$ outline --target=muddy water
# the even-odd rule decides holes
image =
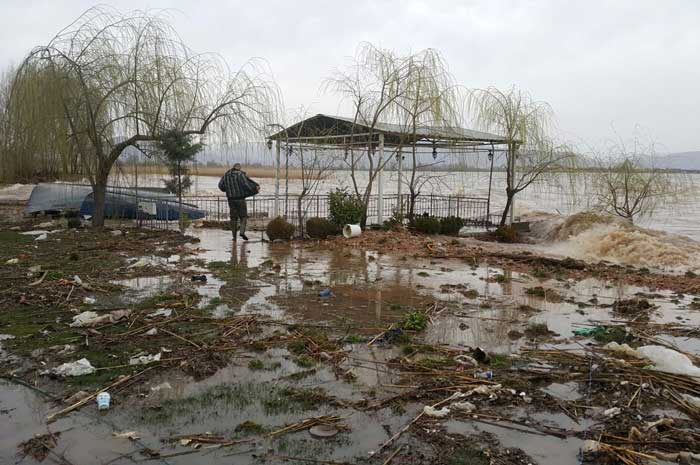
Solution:
[[[545,323],[556,335],[546,343],[561,347],[572,347],[589,342],[585,339],[572,340],[573,329],[622,319],[608,307],[616,300],[650,290],[594,280],[568,281],[538,278],[485,265],[473,267],[463,261],[404,258],[357,250],[321,250],[303,245],[272,244],[254,241],[233,243],[228,232],[213,230],[191,230],[200,240],[198,258],[262,270],[254,281],[246,283],[240,301],[226,300],[225,296],[238,291],[203,268],[193,267],[188,271],[209,276],[206,284],[191,283],[187,272],[177,279],[156,276],[120,282],[129,289],[124,298],[132,304],[172,287],[193,286],[203,297],[201,304],[217,316],[244,313],[264,315],[284,322],[310,323],[354,334],[373,335],[400,319],[408,309],[434,308],[433,320],[422,337],[429,343],[468,347],[479,346],[498,353],[516,352],[529,341],[524,337],[509,338],[514,330],[523,332],[531,323]],[[53,424],[51,431],[64,431],[55,452],[64,454],[74,463],[101,463],[147,446],[168,453],[189,452],[187,447],[165,445],[160,441],[174,435],[210,432],[235,437],[237,425],[250,420],[270,430],[311,416],[331,414],[344,417],[351,430],[329,441],[316,440],[304,431],[273,440],[262,440],[228,449],[167,458],[166,463],[255,463],[252,454],[262,454],[271,448],[282,454],[349,462],[365,456],[414,417],[421,406],[409,404],[403,413],[386,408],[369,414],[348,406],[366,397],[370,391],[397,393],[386,387],[399,381],[395,373],[389,372],[384,363],[399,355],[401,347],[359,344],[347,344],[351,355],[341,368],[351,370],[358,380],[346,383],[320,364],[310,369],[300,367],[285,349],[273,349],[263,353],[238,353],[231,364],[198,383],[176,371],[162,374],[140,388],[140,395],[128,400],[117,397],[110,412],[99,416],[92,405]],[[45,431],[44,419],[50,407],[45,400],[26,388],[0,383],[0,458],[12,461],[18,443]],[[513,431],[504,427],[463,420],[446,421],[447,432],[469,435],[482,432],[494,433],[504,447],[521,448],[540,464],[576,464],[580,441]],[[657,308],[649,314],[651,322],[700,325],[700,311],[688,309],[692,297],[660,293],[648,298]],[[285,386],[301,389],[322,389],[335,399],[309,408],[280,401]],[[576,400],[580,395],[575,384],[552,383],[544,391],[561,400]],[[530,413],[529,418],[563,428],[574,429],[581,427],[562,415]],[[697,354],[698,339],[667,335],[663,338]],[[112,437],[112,431],[136,430],[143,436],[140,445]],[[255,357],[270,369],[251,371],[247,363]],[[539,285],[547,290],[544,297],[531,296],[527,291]],[[329,287],[334,295],[320,298],[318,292]],[[528,417],[527,412],[513,411],[514,416]],[[208,304],[216,297],[222,302],[214,306]],[[129,463],[127,457],[113,463]]]

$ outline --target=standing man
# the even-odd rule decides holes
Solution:
[[[221,179],[218,186],[221,191],[226,193],[230,211],[230,224],[234,241],[236,241],[236,231],[238,228],[238,223],[240,220],[240,237],[247,241],[248,239],[245,233],[247,222],[247,207],[245,198],[253,196],[259,192],[260,188],[259,184],[249,178],[241,169],[241,164],[235,163],[233,168],[227,171]]]

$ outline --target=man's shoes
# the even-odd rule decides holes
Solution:
[[[240,236],[243,240],[247,241],[249,240],[247,236],[243,233],[241,233]]]

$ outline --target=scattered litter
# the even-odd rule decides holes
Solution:
[[[129,365],[143,365],[155,362],[160,361],[161,357],[161,353],[158,354],[138,356],[134,357],[129,360]]]
[[[131,313],[131,310],[116,310],[106,314],[100,315],[92,311],[85,311],[73,317],[73,321],[70,325],[70,327],[89,327],[104,323],[113,323],[129,317]]]
[[[593,440],[585,440],[581,448],[581,452],[585,454],[587,453],[591,454],[592,453],[597,453],[601,451],[601,445],[599,441]]]
[[[35,238],[35,241],[42,241],[47,239],[47,234],[45,233],[40,235]]]
[[[694,366],[691,360],[686,355],[671,349],[661,346],[652,345],[648,346],[639,347],[636,352],[641,356],[653,362],[655,366],[655,370],[668,373],[685,375],[693,377],[700,377],[700,368]]]
[[[148,336],[154,336],[158,334],[157,328],[153,327],[155,328],[152,328],[146,332],[144,334]]]
[[[150,264],[151,263],[147,260],[143,258],[138,260],[129,266],[128,268],[139,268],[144,267]]]
[[[32,275],[40,272],[41,270],[41,265],[37,265],[28,268],[28,273],[32,274]]]
[[[120,230],[112,230],[110,233],[111,235],[117,237],[115,236],[120,236],[124,233]]]
[[[81,286],[83,285],[83,281],[82,280],[78,275],[74,275],[73,278],[73,282],[77,285]]]
[[[172,309],[166,308],[162,308],[146,316],[149,318],[153,318],[159,316],[170,317],[172,313]]]
[[[153,386],[149,389],[153,392],[157,392],[163,390],[168,390],[172,389],[172,387],[170,383],[166,381],[162,383],[155,386]]]
[[[446,407],[439,409],[437,409],[431,406],[424,406],[423,411],[424,414],[430,417],[439,418],[443,418],[450,414],[450,409]]]
[[[490,370],[486,371],[478,370],[474,373],[474,378],[488,379],[492,379],[493,377],[493,372]]]
[[[96,399],[98,410],[105,410],[109,409],[110,405],[111,398],[109,393],[107,392],[101,392],[97,395]]]
[[[602,416],[606,418],[612,418],[620,414],[622,410],[618,407],[613,407],[602,412]]]
[[[36,236],[46,235],[50,232],[47,230],[31,230],[33,231],[28,231],[20,233],[23,235]]]
[[[47,222],[43,222],[36,225],[36,227],[44,229],[49,228],[51,228],[55,226],[55,224],[53,221],[49,221]]]
[[[84,297],[83,299],[83,303],[89,305],[93,305],[96,303],[96,299],[92,297]]]
[[[180,255],[172,255],[167,258],[167,263],[177,263],[179,262],[181,258]]]
[[[490,361],[490,357],[488,355],[482,348],[478,347],[476,347],[473,351],[472,355],[474,359],[478,361],[480,363],[487,363]]]
[[[125,432],[120,432],[122,433],[114,432],[113,431],[113,436],[116,438],[125,438],[134,441],[141,439],[141,437],[139,433],[135,431],[127,431]]]
[[[332,293],[331,289],[329,288],[327,288],[319,292],[319,297],[330,297]]]
[[[81,376],[94,373],[97,370],[92,365],[85,357],[81,359],[74,362],[65,363],[48,372],[60,376]]]
[[[462,402],[456,402],[452,404],[451,403],[451,407],[462,412],[466,413],[470,413],[476,410],[476,406],[473,404],[469,402],[464,401]]]
[[[605,333],[607,329],[605,326],[597,326],[592,328],[586,328],[576,329],[572,331],[574,335],[581,336],[596,336],[601,335]]]
[[[321,424],[309,428],[309,432],[312,436],[320,438],[329,438],[334,436],[338,434],[339,430],[335,427],[331,425]]]
[[[207,276],[205,275],[194,275],[191,277],[191,281],[194,282],[202,282],[206,283],[207,281]]]
[[[470,367],[478,367],[479,363],[472,357],[464,354],[460,355],[459,355],[454,358],[455,362],[459,364],[460,365]]]
[[[13,258],[8,260],[4,263],[7,265],[12,265],[20,263],[18,258]]]
[[[686,355],[666,347],[656,345],[642,346],[635,350],[626,344],[619,344],[612,342],[605,346],[605,348],[634,357],[647,359],[654,363],[648,368],[667,373],[685,375],[693,377],[700,377],[700,368],[694,366],[692,362]]]

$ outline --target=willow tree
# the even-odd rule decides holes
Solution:
[[[68,125],[62,116],[63,109],[60,97],[64,86],[73,84],[67,79],[56,80],[53,74],[40,67],[28,65],[23,70],[23,79],[17,81],[17,70],[10,68],[0,77],[0,156],[0,178],[10,182],[29,182],[45,179],[49,180],[81,174],[76,151],[68,138]]]
[[[410,172],[404,180],[401,168],[398,173],[400,183],[405,183],[409,191],[409,202],[407,215],[410,221],[414,218],[416,200],[424,186],[433,183],[435,175],[422,173],[420,168],[427,168],[434,164],[420,164],[416,145],[418,129],[432,126],[447,127],[458,127],[460,118],[458,107],[458,94],[457,87],[445,61],[437,50],[427,49],[420,52],[403,57],[398,67],[404,71],[400,73],[401,78],[397,83],[399,90],[396,104],[391,107],[394,112],[393,118],[397,120],[404,133],[408,135],[404,144],[410,146],[411,162]],[[399,169],[403,162],[399,159]],[[404,157],[400,152],[398,157]]]
[[[639,218],[651,216],[660,205],[667,209],[679,204],[690,196],[697,193],[696,187],[688,174],[658,168],[655,150],[653,144],[643,145],[636,138],[630,150],[623,142],[615,144],[607,150],[605,154],[596,157],[592,172],[595,206],[597,210],[623,218],[632,223]]]
[[[344,70],[338,71],[324,82],[326,90],[337,93],[351,105],[353,114],[352,132],[346,142],[348,149],[344,160],[350,171],[355,196],[361,201],[364,211],[361,226],[365,227],[367,219],[367,209],[375,182],[396,153],[396,149],[383,158],[376,152],[377,144],[375,140],[378,132],[378,123],[386,121],[396,110],[397,101],[405,89],[399,85],[405,76],[406,69],[401,66],[398,56],[392,51],[379,48],[369,43],[362,43],[349,66]],[[361,139],[370,141],[366,146],[359,145],[355,135],[355,124],[369,129],[368,134],[363,134]],[[367,181],[363,184],[357,172],[364,165],[367,170]]]
[[[226,64],[217,54],[194,54],[180,39],[163,14],[152,14],[138,11],[124,14],[110,8],[96,7],[88,10],[46,44],[33,49],[19,68],[16,80],[21,83],[33,68],[50,74],[58,82],[69,80],[73,85],[59,87],[64,119],[69,127],[68,135],[92,184],[95,204],[93,226],[103,226],[105,195],[110,171],[121,154],[130,147],[145,151],[156,145],[167,130],[176,130],[186,135],[209,134],[237,142],[262,133],[274,110],[277,96],[274,86],[265,80],[259,66],[252,62],[236,72],[231,72]]]
[[[552,110],[547,103],[535,101],[528,93],[514,87],[504,91],[492,87],[487,89],[477,89],[469,92],[467,103],[468,110],[478,125],[488,131],[495,132],[505,138],[506,150],[506,202],[499,225],[503,226],[508,222],[509,214],[512,222],[515,196],[529,186],[544,174],[560,170],[574,159],[572,152],[551,142],[547,135],[552,119]]]

